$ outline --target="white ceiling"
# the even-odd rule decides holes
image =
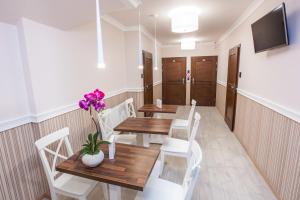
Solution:
[[[181,38],[188,37],[194,37],[203,42],[216,41],[237,19],[245,10],[249,6],[253,0],[142,0],[141,10],[142,14],[142,24],[149,32],[153,34],[154,26],[154,19],[149,15],[158,14],[157,25],[157,30],[158,40],[163,44],[171,44],[178,43]],[[95,20],[95,0],[0,0],[0,22],[15,24],[20,17],[25,17],[41,23],[63,29],[67,29],[87,23]],[[173,9],[183,6],[195,6],[200,9],[199,22],[199,30],[192,33],[180,34],[171,32],[170,20],[167,14]],[[138,0],[101,0],[102,14],[108,15],[125,26],[136,26],[138,11],[134,7],[132,3]]]

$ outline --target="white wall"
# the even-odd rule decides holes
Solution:
[[[194,56],[216,56],[218,53],[216,46],[214,43],[199,43],[199,41],[196,45],[196,48],[193,50],[181,50],[181,49],[180,45],[164,46],[162,48],[162,57],[186,57],[187,61],[187,70],[191,69],[191,57]]]
[[[23,74],[22,61],[20,52],[20,48],[18,39],[17,28],[14,26],[2,23],[0,23],[0,92],[0,97],[1,101],[0,106],[0,127],[2,122],[7,121],[29,115],[29,110],[26,91],[25,82]]]
[[[96,55],[96,39],[95,24],[91,24],[73,29],[69,31],[64,31],[25,19],[23,19],[22,24],[27,54],[28,62],[27,66],[29,71],[34,100],[36,108],[34,114],[41,114],[58,108],[76,104],[83,94],[96,88],[102,89],[107,93],[120,90],[126,88],[126,74],[124,48],[124,33],[103,21],[104,56],[107,67],[106,69],[98,69]]]
[[[251,24],[274,8],[282,2],[281,0],[267,0],[243,23],[235,30],[223,41],[219,45],[219,58],[218,79],[223,82],[227,82],[227,72],[228,50],[236,45],[241,44],[240,69],[242,73],[242,77],[239,81],[239,89],[247,92],[274,104],[285,108],[291,111],[300,113],[300,89],[299,91],[300,80],[299,76],[300,72],[299,62],[300,48],[300,5],[298,0],[286,0],[287,17],[290,41],[290,46],[261,53],[255,54],[251,30]]]
[[[142,72],[143,74],[143,70],[139,69],[138,68],[138,32],[136,31],[129,31],[125,32],[125,46],[126,64],[128,77],[127,80],[127,84],[128,88],[133,89],[141,89],[143,86],[143,80],[141,77]],[[154,63],[154,42],[153,38],[149,38],[146,34],[142,34],[142,49],[151,53],[152,53],[153,61]],[[154,83],[162,81],[161,80],[161,49],[159,44],[157,48],[158,54],[158,70],[154,70],[153,73],[153,81]],[[154,64],[153,67],[154,69]]]

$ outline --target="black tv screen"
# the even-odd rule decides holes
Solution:
[[[251,25],[252,29],[252,33],[254,42],[255,53],[261,52],[267,50],[288,45],[289,43],[287,26],[286,17],[285,5],[283,2],[282,4]]]

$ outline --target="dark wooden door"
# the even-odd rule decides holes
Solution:
[[[163,99],[162,98],[163,104],[185,105],[186,103],[186,59],[185,57],[176,57],[172,58],[162,58],[162,79],[163,89],[162,87]]]
[[[225,114],[225,121],[229,127],[233,132],[234,129],[235,117],[236,107],[236,103],[237,91],[238,83],[239,63],[240,49],[240,45],[238,46],[233,48],[229,50],[228,70],[227,83],[226,101]]]
[[[197,57],[192,57],[191,60],[191,93],[190,97],[191,101],[193,99],[197,101],[197,105],[200,106],[215,106],[216,98],[216,88],[217,66],[217,56],[199,56]]]
[[[144,104],[152,104],[153,102],[153,74],[152,54],[148,52],[144,51],[143,52],[143,66],[144,66],[143,70],[144,88]]]

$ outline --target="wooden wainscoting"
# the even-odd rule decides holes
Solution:
[[[79,150],[86,138],[88,133],[95,131],[95,128],[91,121],[88,113],[80,109],[76,110],[39,123],[29,123],[0,133],[0,186],[0,199],[7,200],[34,200],[41,199],[49,194],[49,190],[48,185],[41,162],[34,144],[35,141],[44,136],[50,133],[67,126],[70,128],[70,140],[72,147],[75,152]],[[134,97],[135,105],[139,104],[141,100],[139,98],[144,95],[136,92],[130,93],[124,92],[124,93],[114,96],[106,100],[106,104],[110,107],[117,105],[129,97]]]
[[[264,106],[242,95],[238,94],[237,100],[236,121],[236,126],[234,132],[237,137],[246,150],[252,160],[278,198],[282,200],[300,200],[300,124]]]
[[[224,119],[225,114],[225,110],[226,94],[226,87],[224,85],[217,83],[216,94],[216,106],[218,110]]]

